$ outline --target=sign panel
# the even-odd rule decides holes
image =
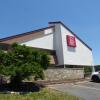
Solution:
[[[74,47],[75,49],[76,45],[76,40],[75,36],[66,35],[68,36],[66,36],[67,44],[69,47]]]

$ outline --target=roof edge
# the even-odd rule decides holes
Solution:
[[[46,29],[53,28],[55,26],[53,25],[51,26],[39,29],[32,31],[23,33],[16,35],[14,35],[0,39],[0,42],[4,41],[15,38],[25,35],[28,35],[33,33],[34,32],[38,32],[42,31]],[[90,47],[81,39],[72,31],[64,24],[60,21],[57,21],[53,22],[49,22],[49,24],[61,24],[62,25],[75,36],[87,47],[92,51],[92,48]]]
[[[75,36],[87,47],[88,47],[88,49],[92,51],[92,48],[89,46],[79,37],[72,31],[64,24],[60,21],[57,21],[53,22],[49,22],[49,24],[61,24],[62,25]]]
[[[11,39],[23,36],[24,35],[28,35],[33,33],[42,31],[46,29],[53,28],[55,26],[50,26],[48,27],[47,27],[35,30],[23,33],[15,35],[10,36],[3,38],[0,39],[0,43],[1,42]]]

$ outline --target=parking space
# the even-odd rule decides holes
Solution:
[[[100,100],[100,83],[89,82],[87,81],[88,82],[83,82],[75,83],[71,84],[73,83],[69,84],[58,84],[50,86],[52,87],[52,88],[62,92],[66,92],[65,93],[67,92],[73,95],[83,98],[83,100]]]
[[[86,81],[88,82],[84,82],[73,84],[75,85],[82,86],[86,88],[87,86],[87,88],[98,89],[99,91],[100,87],[100,83],[92,82],[90,82]]]

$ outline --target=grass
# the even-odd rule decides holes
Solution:
[[[22,95],[18,94],[0,94],[0,100],[81,100],[79,98],[71,95],[62,93],[57,91],[46,88],[42,89],[40,92],[36,92]]]

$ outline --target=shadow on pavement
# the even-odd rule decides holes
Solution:
[[[91,82],[96,83],[100,83],[100,81],[96,81],[90,80],[92,81],[88,81]]]

